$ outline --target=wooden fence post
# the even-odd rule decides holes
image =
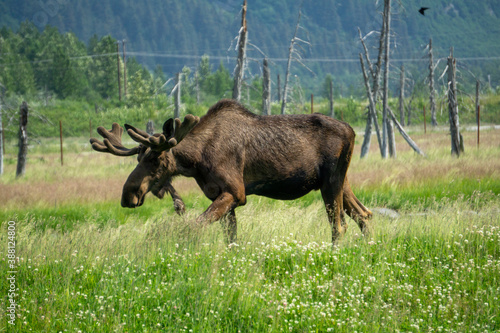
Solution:
[[[19,140],[19,145],[17,166],[16,173],[16,177],[20,177],[25,174],[27,157],[28,143],[27,131],[28,115],[29,112],[28,105],[24,100],[20,107],[20,117]]]
[[[62,126],[62,122],[60,119],[59,123],[60,135],[60,154],[61,166],[63,166],[63,137]]]
[[[480,140],[480,101],[479,96],[480,84],[479,80],[476,80],[476,110],[477,130],[477,148],[479,148]]]

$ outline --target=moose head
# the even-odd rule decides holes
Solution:
[[[168,119],[163,126],[163,132],[151,135],[126,123],[125,127],[130,137],[140,145],[132,148],[126,148],[122,143],[121,137],[124,129],[114,122],[111,130],[107,130],[103,127],[98,127],[97,132],[104,138],[102,142],[94,138],[90,140],[93,149],[100,152],[110,153],[117,156],[130,156],[137,155],[138,164],[128,178],[123,187],[121,203],[123,207],[135,208],[142,205],[146,194],[150,192],[159,198],[163,198],[165,192],[169,192],[174,200],[174,205],[177,213],[183,213],[185,207],[180,196],[179,197],[171,184],[171,179],[176,170],[175,161],[170,150],[180,143],[183,139],[199,122],[199,118],[188,114],[182,123],[179,119]]]

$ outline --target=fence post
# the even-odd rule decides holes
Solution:
[[[60,135],[60,154],[61,166],[63,166],[63,137],[62,126],[62,122],[60,119],[59,123]]]
[[[479,80],[476,80],[476,110],[477,130],[477,146],[479,149],[480,139],[480,103],[479,96],[480,84]]]

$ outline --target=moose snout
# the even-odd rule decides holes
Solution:
[[[137,207],[141,205],[139,198],[135,195],[125,195],[125,192],[122,196],[121,202],[121,206],[125,208],[133,208]]]
[[[144,199],[145,193],[138,188],[133,188],[133,189],[127,186],[124,186],[122,194],[121,202],[121,206],[125,208],[135,208],[140,206],[144,203]]]

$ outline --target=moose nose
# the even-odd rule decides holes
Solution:
[[[122,198],[121,202],[121,206],[125,208],[134,208],[138,206],[139,206],[139,198],[135,195],[123,195]]]

